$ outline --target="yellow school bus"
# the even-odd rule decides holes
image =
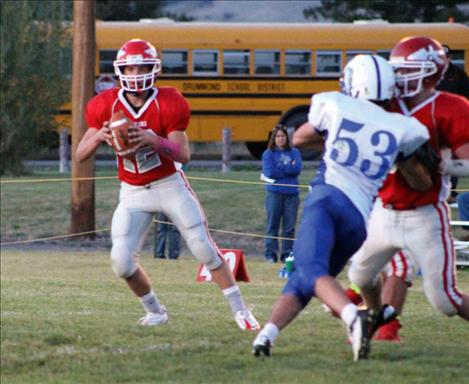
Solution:
[[[453,62],[464,67],[469,73],[469,27],[461,24],[449,23],[394,24],[382,22],[288,24],[284,23],[222,23],[176,22],[168,20],[142,20],[138,22],[96,22],[96,75],[114,74],[113,63],[118,49],[129,39],[140,38],[149,41],[159,50],[163,67],[156,85],[169,85],[178,88],[189,101],[192,112],[188,133],[191,141],[221,141],[223,128],[231,127],[233,141],[245,142],[251,154],[258,158],[265,148],[269,132],[279,122],[295,128],[305,121],[312,93],[339,89],[338,81],[342,68],[357,53],[374,53],[387,57],[397,41],[406,36],[430,36],[449,46],[452,51]]]

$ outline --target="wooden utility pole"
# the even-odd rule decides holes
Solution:
[[[95,52],[95,0],[74,0],[73,5],[73,64],[72,87],[72,176],[71,207],[71,233],[81,233],[95,230],[95,203],[94,180],[81,181],[76,178],[94,177],[94,157],[79,164],[75,159],[77,146],[86,131],[87,127],[84,117],[84,113],[87,101],[93,96],[94,86]],[[94,238],[94,233],[90,236]]]

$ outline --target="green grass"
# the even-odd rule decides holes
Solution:
[[[371,360],[356,364],[352,363],[351,348],[345,342],[345,333],[341,323],[326,314],[315,300],[294,323],[283,332],[275,346],[272,359],[251,357],[250,350],[254,335],[239,331],[221,294],[213,285],[195,283],[197,262],[184,251],[181,261],[173,262],[152,259],[149,239],[142,261],[171,317],[168,326],[150,329],[139,327],[135,323],[144,311],[124,283],[113,276],[109,263],[109,234],[104,231],[96,242],[80,239],[56,241],[26,246],[1,247],[1,383],[403,383],[467,383],[469,354],[469,326],[459,319],[448,319],[434,311],[422,295],[420,281],[411,289],[403,318],[403,344],[374,343]],[[224,183],[193,179],[199,177],[258,182],[259,170],[246,169],[226,174],[213,171],[189,170],[187,174],[205,209],[211,229],[242,232],[244,236],[213,232],[213,236],[222,248],[241,248],[246,252],[251,283],[242,285],[242,290],[261,322],[265,322],[283,284],[276,276],[278,267],[262,262],[263,240],[248,235],[265,233],[264,188],[260,185]],[[70,226],[70,181],[11,184],[1,184],[1,243],[67,234]],[[118,201],[118,180],[97,180],[96,185],[96,229],[110,228],[111,215]],[[459,289],[469,292],[469,272],[459,271]],[[39,173],[22,179],[64,177],[52,172]],[[306,185],[314,173],[313,168],[302,172],[301,183]],[[459,188],[469,188],[469,180],[462,179]],[[112,171],[99,171],[98,176],[115,175]]]
[[[70,227],[70,198],[71,185],[70,180],[49,182],[12,184],[3,184],[1,190],[1,228],[2,242],[18,241],[67,234]],[[191,179],[191,177],[199,178],[226,179],[259,183],[260,170],[246,170],[224,174],[213,171],[188,171],[187,175],[192,187],[196,192],[206,212],[210,228],[216,230],[242,232],[242,233],[263,235],[265,231],[264,186],[257,184],[228,183]],[[118,201],[119,180],[96,180],[96,230],[110,228],[111,217]],[[263,240],[258,238],[213,232],[213,237],[223,247],[228,248],[233,247],[242,248],[251,253],[262,254]],[[313,169],[308,169],[303,172],[301,183],[306,185],[313,175]],[[61,176],[51,173],[27,178],[56,178]],[[105,176],[114,175],[114,172],[99,172],[96,176]],[[307,190],[302,188],[302,198]],[[106,231],[102,236],[109,237]]]
[[[192,187],[196,192],[206,212],[210,229],[241,232],[244,236],[213,232],[214,239],[224,248],[241,248],[251,254],[262,254],[264,240],[247,235],[252,234],[263,235],[265,230],[264,187],[257,184],[223,183],[190,178],[228,179],[258,183],[260,171],[250,169],[223,174],[215,171],[188,170],[187,174]],[[1,243],[7,242],[48,237],[68,234],[70,226],[70,202],[71,184],[69,180],[35,183],[1,184]],[[119,183],[117,179],[96,180],[96,230],[108,229],[118,198]],[[306,185],[314,175],[315,169],[307,168],[301,174],[300,183]],[[56,173],[47,172],[22,179],[53,178],[66,178]],[[458,188],[469,190],[469,180],[461,179]],[[96,176],[115,176],[114,171],[99,171]],[[109,232],[99,233],[100,238],[108,239]],[[307,190],[303,188],[300,193],[303,201]],[[453,218],[458,219],[457,212],[453,209]],[[455,228],[456,238],[462,229]]]
[[[113,277],[106,252],[36,252],[2,251],[1,262],[1,383],[400,383],[467,383],[467,364],[469,358],[468,324],[458,318],[448,319],[434,311],[424,298],[419,281],[410,291],[402,334],[404,342],[400,344],[373,343],[370,361],[352,363],[351,347],[345,342],[345,331],[340,322],[326,314],[315,300],[280,336],[270,358],[254,358],[251,354],[252,333],[244,333],[237,328],[226,302],[214,285],[195,283],[197,262],[185,256],[177,262],[153,260],[147,252],[141,259],[171,317],[168,325],[156,328],[141,328],[135,323],[144,311],[123,282]],[[248,258],[248,271],[252,281],[240,287],[261,322],[265,322],[283,284],[276,276],[278,266],[268,265],[255,258]],[[463,271],[459,276],[461,289],[469,292],[469,273]]]

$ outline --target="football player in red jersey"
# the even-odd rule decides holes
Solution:
[[[118,52],[114,65],[115,71],[120,80],[121,88],[114,88],[103,92],[91,99],[87,105],[85,117],[89,128],[77,146],[76,159],[81,162],[92,156],[100,144],[111,140],[109,122],[114,112],[121,111],[134,123],[129,133],[130,141],[137,143],[138,150],[132,160],[117,155],[118,175],[121,182],[119,202],[112,219],[112,239],[111,262],[114,273],[125,280],[130,288],[139,299],[146,311],[146,315],[140,320],[140,324],[149,326],[165,324],[168,320],[165,307],[160,303],[144,270],[139,264],[138,255],[155,213],[162,212],[177,226],[192,254],[210,270],[214,280],[228,299],[237,323],[241,329],[255,330],[260,326],[247,307],[231,272],[209,233],[205,216],[202,208],[183,173],[176,170],[174,162],[187,163],[190,158],[190,148],[188,138],[185,132],[189,121],[190,111],[188,103],[178,90],[172,87],[154,87],[155,78],[161,69],[161,61],[155,48],[146,41],[136,39],[126,42]]]
[[[434,90],[447,67],[447,59],[441,43],[426,37],[410,37],[400,41],[391,52],[390,61],[396,72],[396,80],[401,96],[394,100],[393,111],[414,117],[427,127],[430,134],[430,144],[438,156],[443,151],[451,150],[453,157],[460,159],[445,161],[433,175],[433,188],[427,192],[419,192],[409,187],[398,169],[389,175],[380,191],[368,224],[369,231],[367,239],[355,256],[349,272],[349,279],[360,288],[368,306],[376,309],[381,308],[379,273],[394,254],[385,283],[384,300],[400,311],[405,300],[407,271],[411,265],[409,258],[420,268],[423,278],[423,288],[426,296],[434,308],[449,316],[458,315],[469,322],[469,296],[456,288],[455,267],[455,254],[451,232],[449,208],[446,203],[450,188],[450,175],[464,175],[469,173],[469,101],[463,97]],[[394,340],[398,339],[399,322],[384,327],[393,327]],[[377,337],[386,340],[385,329],[379,329]]]

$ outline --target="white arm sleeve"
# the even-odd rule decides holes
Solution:
[[[403,116],[407,120],[405,123],[408,127],[405,132],[404,138],[401,149],[401,153],[406,157],[407,157],[417,150],[421,145],[428,141],[430,137],[427,128],[416,119],[412,117]]]
[[[323,132],[325,128],[324,120],[325,112],[325,108],[324,108],[326,101],[323,94],[316,94],[311,99],[311,104],[308,116],[308,122],[314,127],[317,132]]]
[[[441,161],[439,167],[441,174],[462,177],[469,176],[469,159],[452,159],[452,154],[450,149],[443,149],[441,152]]]

